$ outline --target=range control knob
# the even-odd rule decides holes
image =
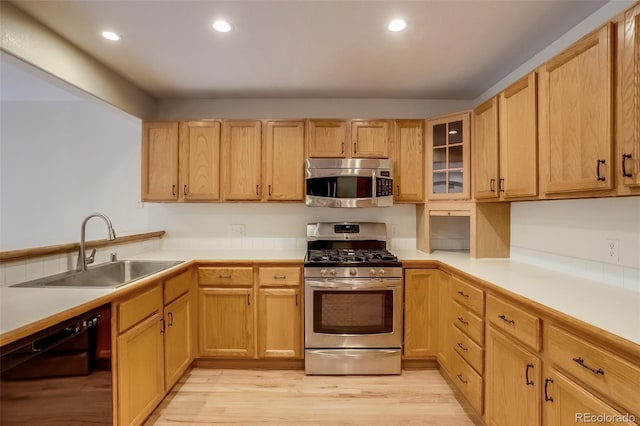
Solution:
[[[385,274],[385,270],[383,269],[379,269],[378,272],[378,276],[383,277]]]
[[[335,269],[331,269],[330,271],[329,269],[329,274],[331,277],[335,277],[336,275],[336,271]]]
[[[350,269],[349,274],[349,275],[353,277],[357,275],[357,270],[355,269]]]
[[[375,269],[371,269],[369,270],[369,274],[371,277],[375,277],[376,275],[376,271]]]
[[[322,269],[321,268],[320,273],[322,277],[326,277],[327,275],[327,271],[326,269]]]

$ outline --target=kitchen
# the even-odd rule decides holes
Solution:
[[[310,209],[302,204],[250,204],[251,208],[239,203],[207,204],[140,203],[140,121],[110,105],[83,102],[82,93],[72,90],[73,101],[54,105],[56,116],[46,103],[3,104],[3,140],[19,140],[41,141],[54,133],[29,125],[33,137],[24,138],[25,128],[16,129],[6,123],[31,121],[39,110],[38,121],[64,127],[64,135],[32,147],[3,144],[3,158],[24,158],[2,164],[2,250],[51,245],[77,240],[80,220],[93,210],[108,213],[121,235],[160,230],[167,231],[162,243],[165,249],[207,249],[224,246],[234,249],[299,250],[302,258],[306,245],[303,231],[308,222],[368,221],[389,223],[392,251],[400,251],[415,248],[417,218],[414,204],[399,204],[383,209]],[[539,265],[608,283],[614,287],[638,289],[638,197],[511,203],[511,254]],[[470,109],[541,63],[542,59],[533,58],[530,66],[524,65],[523,71],[487,90],[487,94],[471,101],[365,100],[352,99],[343,101],[322,99],[300,101],[294,99],[162,101],[159,116],[164,119],[187,119],[195,117],[234,118],[271,117],[306,117],[377,117],[426,118]],[[608,3],[609,8],[601,11],[564,39],[546,49],[545,57],[550,57],[625,8]],[[4,282],[23,281],[52,267],[50,262],[22,262],[12,267],[3,265]],[[620,264],[602,261],[603,243],[607,238],[620,241]],[[123,258],[156,248],[157,241],[151,240],[118,255]],[[89,223],[89,239],[104,239],[104,231],[99,223]],[[2,54],[3,74],[14,58]],[[64,111],[75,118],[76,126],[69,126],[64,119]],[[108,262],[109,251],[100,250],[98,262]],[[87,133],[98,143],[89,150],[85,142]],[[33,180],[33,170],[39,170],[47,179]],[[230,225],[245,225],[236,233],[231,232]],[[24,190],[39,197],[24,197]],[[24,150],[5,154],[5,149]],[[57,264],[66,262],[65,258],[53,260]],[[554,247],[548,247],[548,241],[554,241]],[[44,205],[48,215],[42,216]]]

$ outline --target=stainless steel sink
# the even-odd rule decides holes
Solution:
[[[116,288],[136,280],[182,263],[184,261],[155,261],[133,260],[126,260],[100,264],[89,268],[85,271],[71,271],[26,282],[9,286],[12,287],[54,287],[103,288]]]

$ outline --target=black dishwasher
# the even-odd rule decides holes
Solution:
[[[109,362],[99,364],[97,355],[99,346],[110,345],[109,306],[104,306],[62,322],[0,348],[0,425],[23,424],[56,425],[113,424],[112,396],[112,376]]]

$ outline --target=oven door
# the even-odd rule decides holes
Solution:
[[[385,278],[383,279],[355,279],[305,280],[305,348],[400,348],[402,339],[402,278]]]

